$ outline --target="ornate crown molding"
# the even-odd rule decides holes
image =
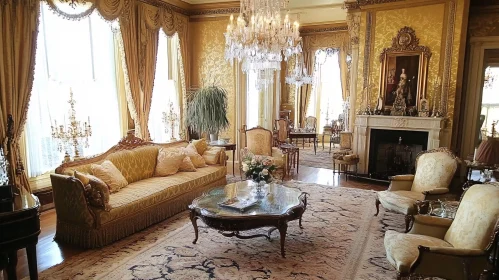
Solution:
[[[406,0],[358,0],[354,2],[344,2],[343,8],[349,10],[355,10],[359,9],[363,6],[379,4],[391,3],[395,2],[404,1]]]
[[[216,15],[236,14],[240,13],[240,8],[238,7],[232,7],[230,8],[224,8],[204,9],[191,10],[189,13],[190,16],[197,16]]]
[[[333,32],[337,32],[348,31],[348,27],[346,24],[342,23],[340,24],[330,24],[316,25],[302,26],[300,29],[300,33],[303,37],[303,35],[320,33]]]
[[[388,48],[384,48],[379,57],[380,61],[383,61],[387,53],[399,52],[410,51],[422,52],[425,57],[429,59],[431,56],[431,52],[429,48],[425,46],[419,46],[419,38],[416,37],[415,30],[410,27],[406,26],[399,30],[397,35],[392,39],[392,47]]]

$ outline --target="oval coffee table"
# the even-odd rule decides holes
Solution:
[[[216,188],[195,199],[189,207],[191,209],[190,218],[194,228],[195,234],[194,245],[198,239],[198,232],[197,219],[201,219],[208,227],[218,230],[223,236],[230,237],[234,236],[241,239],[246,239],[258,237],[265,237],[270,241],[272,232],[277,229],[280,234],[281,255],[285,258],[285,249],[284,251],[285,238],[289,221],[295,220],[299,219],[299,225],[302,229],[302,217],[307,205],[307,193],[299,191],[299,189],[291,188],[272,183],[264,187],[262,191],[264,195],[256,193],[255,188],[255,183],[248,181],[243,181]],[[221,203],[234,198],[241,200],[248,199],[257,202],[243,211],[218,205]],[[262,228],[265,227],[270,227],[266,234],[244,235],[239,234],[243,231]]]

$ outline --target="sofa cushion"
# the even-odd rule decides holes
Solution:
[[[187,147],[182,149],[186,155],[190,157],[191,160],[196,168],[205,167],[206,165],[205,159],[198,153],[195,147],[191,144],[190,143]]]
[[[80,180],[84,187],[87,203],[95,207],[101,208],[109,212],[110,208],[109,202],[110,194],[109,187],[101,180],[93,175],[85,174],[75,171],[74,173],[74,177]]]
[[[108,186],[111,193],[116,192],[128,185],[128,181],[126,179],[121,173],[114,165],[111,161],[107,160],[100,164],[101,165],[95,164],[92,165],[92,172],[95,176],[101,180]]]
[[[206,164],[211,165],[217,164],[219,161],[220,156],[222,149],[223,148],[217,147],[209,147],[202,155],[206,163]]]
[[[205,139],[201,139],[197,140],[192,140],[192,143],[191,143],[196,149],[198,154],[203,155],[204,153],[208,148],[208,147],[207,143]]]
[[[190,158],[190,157],[185,155],[184,158],[181,163],[179,169],[180,172],[194,172],[197,170]]]
[[[113,153],[107,157],[120,171],[127,180],[130,183],[149,178],[151,178],[154,174],[159,147],[157,146],[147,146],[129,150],[125,150]]]
[[[158,153],[157,162],[154,174],[154,176],[167,176],[172,175],[178,172],[180,166],[183,160],[186,156],[184,152],[179,149],[175,148],[161,148]]]
[[[122,218],[135,213],[148,207],[176,197],[191,191],[197,188],[218,180],[226,176],[226,166],[207,166],[209,167],[200,168],[195,172],[180,172],[167,177],[155,177],[135,182],[129,185],[124,189],[117,193],[111,195],[109,204],[112,208],[110,212],[103,211],[99,212],[100,220],[101,225],[112,221],[118,218]]]

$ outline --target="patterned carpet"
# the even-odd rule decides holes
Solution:
[[[319,143],[317,150],[317,154],[313,153],[315,152],[312,144],[309,148],[308,143],[306,143],[304,149],[301,143],[299,144],[300,152],[300,165],[312,167],[329,169],[333,169],[332,154],[334,149],[333,147],[330,155],[329,152],[329,146],[325,145],[324,151],[322,148],[322,144]]]
[[[297,221],[290,222],[286,242],[286,258],[280,257],[278,232],[274,232],[272,243],[263,238],[245,240],[223,237],[216,231],[205,227],[202,221],[198,221],[200,232],[198,243],[193,245],[194,232],[186,211],[170,219],[99,250],[90,250],[66,260],[62,263],[40,273],[40,279],[243,279],[352,279],[360,280],[395,279],[395,272],[386,259],[383,244],[384,232],[388,229],[402,230],[403,226],[403,216],[382,211],[378,217],[374,217],[374,191],[334,187],[291,181],[284,184],[309,193],[309,206],[303,217],[304,229],[300,229]]]

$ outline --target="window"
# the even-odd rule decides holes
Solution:
[[[482,106],[481,113],[485,118],[482,127],[482,131],[483,139],[486,139],[486,137],[490,136],[491,132],[492,122],[499,120],[499,93],[498,95],[499,87],[499,66],[488,66],[485,72],[485,75],[482,100]]]
[[[323,133],[323,127],[331,124],[331,121],[338,119],[339,115],[343,113],[343,106],[341,78],[339,62],[338,51],[332,49],[318,50],[316,53],[316,63],[314,77],[314,84],[311,97],[307,109],[307,116],[317,116],[319,133]]]
[[[177,62],[172,60],[173,54],[178,48],[178,36],[176,35],[169,39],[161,29],[158,41],[158,52],[157,57],[155,78],[148,126],[150,131],[151,139],[155,142],[160,143],[169,142],[174,138],[179,139],[179,121],[178,117],[180,116],[179,103],[177,88],[177,83],[178,79],[174,79],[176,75],[172,65]],[[177,117],[172,134],[170,122],[164,123],[163,118],[170,116],[170,106],[172,106],[173,112]]]
[[[61,142],[52,138],[51,127],[56,120],[58,125],[69,125],[70,108],[68,103],[70,88],[74,94],[76,117],[82,124],[89,119],[92,127],[92,135],[89,139],[89,147],[85,148],[81,142],[79,148],[80,156],[89,156],[104,152],[118,142],[121,134],[120,130],[117,87],[116,80],[115,49],[113,35],[110,23],[104,21],[98,14],[94,13],[88,17],[78,21],[67,20],[55,14],[49,10],[48,5],[42,2],[40,8],[40,23],[37,44],[34,81],[26,125],[27,170],[30,177],[37,176],[52,170],[60,164],[64,156],[64,152],[57,151],[59,144],[72,155],[73,150],[71,144]]]

